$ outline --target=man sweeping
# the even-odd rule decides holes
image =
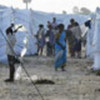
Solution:
[[[9,67],[10,75],[9,73],[9,78],[4,81],[7,82],[13,82],[14,80],[15,69],[15,65],[16,63],[20,63],[20,61],[14,56],[16,56],[14,50],[14,49],[16,42],[16,38],[15,34],[18,30],[18,29],[22,27],[23,26],[20,26],[16,29],[14,31],[14,26],[15,26],[12,22],[11,26],[6,29],[7,40],[9,40],[5,42],[7,42],[6,47],[6,52],[8,60]]]

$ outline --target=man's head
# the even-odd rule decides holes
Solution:
[[[90,30],[91,28],[91,20],[87,20],[85,23],[85,26],[89,28]]]
[[[39,28],[43,28],[44,26],[45,25],[41,24],[40,23]]]
[[[51,24],[50,21],[47,21],[48,24]]]
[[[56,17],[53,17],[53,22],[56,22]]]
[[[50,25],[52,24],[48,25],[48,29],[52,29],[52,25]]]
[[[11,23],[11,27],[14,27],[16,25],[13,23]]]
[[[70,23],[73,24],[75,23],[75,21],[72,17],[72,19],[70,19]]]
[[[59,32],[62,32],[64,29],[64,24],[59,24],[58,26]]]

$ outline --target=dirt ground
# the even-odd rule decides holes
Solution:
[[[74,59],[68,58],[68,59],[65,72],[63,72],[59,69],[60,70],[56,72],[54,69],[54,60],[51,56],[51,58],[45,57],[34,57],[30,56],[32,57],[26,57],[24,62],[24,66],[25,68],[33,79],[47,79],[51,80],[55,82],[55,84],[53,85],[48,84],[36,85],[40,91],[44,98],[44,100],[100,100],[100,77],[93,73],[88,70],[89,66],[93,65],[92,64],[92,61],[89,59]],[[13,83],[6,83],[5,84],[4,79],[8,77],[8,68],[6,65],[0,64],[0,100],[42,100],[39,95],[35,88],[30,81],[23,70],[22,71],[22,75],[21,79],[16,81]]]

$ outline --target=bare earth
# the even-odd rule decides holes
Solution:
[[[25,60],[25,65],[24,65],[26,69],[32,78],[34,79],[38,78],[39,79],[47,79],[52,80],[56,83],[54,85],[50,85],[46,84],[38,85],[37,86],[39,89],[44,98],[44,100],[100,100],[100,76],[98,76],[88,70],[88,66],[90,66],[92,65],[92,61],[88,59],[74,59],[68,58],[68,61],[66,66],[66,70],[67,71],[63,72],[59,69],[59,71],[57,72],[55,72],[53,62],[54,64],[54,60],[53,58],[41,57],[26,57]],[[38,93],[35,88],[27,77],[24,71],[23,69],[23,74],[21,79],[10,84],[11,83],[5,83],[3,80],[8,77],[8,67],[4,65],[0,64],[0,100],[42,100],[38,94]]]

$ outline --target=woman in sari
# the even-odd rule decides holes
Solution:
[[[55,47],[55,70],[57,71],[58,68],[61,68],[62,71],[65,71],[66,61],[66,51],[67,53],[66,46],[66,34],[64,30],[64,25],[63,24],[59,24],[58,27],[59,32],[56,34],[56,38]]]

